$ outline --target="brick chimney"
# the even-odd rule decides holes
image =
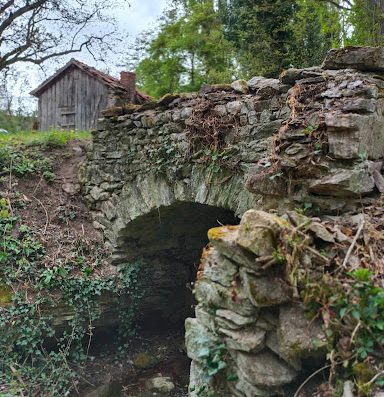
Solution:
[[[135,101],[136,85],[136,75],[134,72],[122,71],[120,73],[120,82],[123,86],[127,88],[128,92],[128,96],[130,101],[133,102]]]

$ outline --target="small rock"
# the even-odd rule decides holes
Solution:
[[[70,195],[75,195],[80,192],[81,187],[80,184],[76,183],[63,183],[61,187],[64,192]]]
[[[214,249],[210,251],[209,255],[203,256],[201,262],[203,269],[203,274],[212,281],[220,284],[229,287],[234,279],[234,277],[238,271],[238,267],[232,262],[228,259],[219,254],[218,250]]]
[[[343,389],[343,393],[342,397],[354,397],[353,390],[354,386],[352,381],[347,381],[345,382],[344,383]]]
[[[159,374],[159,376],[154,377],[148,380],[146,384],[147,388],[151,391],[156,392],[162,395],[169,395],[175,388],[175,386],[170,377],[164,377]]]
[[[145,369],[153,367],[157,362],[156,358],[149,354],[145,352],[144,352],[137,354],[133,359],[133,364],[136,368],[141,369]]]
[[[221,227],[213,228],[208,231],[208,238],[213,247],[217,248],[221,254],[228,258],[232,261],[239,264],[249,268],[257,269],[257,265],[252,254],[241,247],[236,243],[238,232],[239,226],[225,226]]]
[[[297,304],[288,304],[280,307],[280,325],[278,331],[279,348],[283,357],[288,360],[293,360],[300,358],[322,356],[325,352],[327,340],[321,325],[320,321],[307,319],[304,308]]]
[[[232,115],[239,113],[243,105],[244,104],[240,101],[234,101],[227,103],[226,107],[229,114],[234,114]]]
[[[244,80],[235,80],[231,85],[231,86],[235,92],[246,94],[248,93],[248,85],[246,81]]]
[[[384,193],[384,178],[382,174],[379,171],[375,170],[374,169],[373,176],[372,174],[375,184],[376,188],[378,189],[380,193]]]
[[[245,316],[253,316],[257,311],[257,309],[245,295],[241,288],[230,288],[221,286],[220,284],[214,283],[209,280],[204,278],[197,281],[195,285],[195,296],[197,301],[213,307],[230,310]]]

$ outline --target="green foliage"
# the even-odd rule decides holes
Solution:
[[[19,132],[20,131],[31,130],[33,124],[35,120],[35,117],[23,115],[9,115],[4,111],[0,110],[0,128],[6,130],[11,133]]]
[[[144,91],[155,97],[160,97],[167,93],[185,91],[197,91],[203,83],[219,83],[231,80],[232,62],[232,47],[224,37],[224,27],[221,21],[219,13],[215,10],[212,0],[179,2],[166,12],[158,31],[151,35],[149,39],[142,38],[141,47],[144,47],[144,56],[137,66],[138,81]]]
[[[48,159],[38,152],[28,151],[10,145],[6,146],[0,147],[0,175],[14,174],[20,176],[35,174],[42,174],[48,181],[52,181],[54,179],[54,175],[52,172],[52,167]]]
[[[344,17],[349,26],[353,27],[351,36],[346,38],[347,44],[358,45],[364,45],[379,46],[384,44],[384,1],[368,0],[355,0],[353,6],[349,12],[344,12]]]
[[[32,131],[28,130],[24,131],[20,131],[6,135],[0,135],[0,148],[5,146],[14,145],[37,146],[48,149],[66,146],[65,145],[70,141],[76,139],[90,139],[90,131],[84,131],[59,130],[53,129],[49,131]]]
[[[329,351],[333,361],[339,360],[344,363],[343,367],[349,377],[355,378],[356,383],[362,390],[367,387],[371,388],[374,383],[380,385],[383,381],[383,376],[374,377],[377,372],[384,371],[379,362],[374,366],[376,352],[384,353],[384,288],[377,286],[374,275],[367,269],[359,268],[347,274],[345,280],[325,275],[322,282],[308,285],[303,293],[304,301],[312,313],[322,313],[326,328],[326,333],[329,339]],[[362,377],[362,372],[357,368],[369,368],[369,376]],[[373,378],[374,382],[370,382]]]
[[[137,305],[143,294],[138,281],[138,273],[141,267],[137,264],[128,264],[121,267],[115,276],[101,277],[94,274],[94,270],[101,263],[104,253],[98,253],[96,247],[82,243],[74,244],[72,259],[56,258],[55,264],[45,265],[45,248],[32,230],[20,224],[20,219],[8,215],[0,218],[0,231],[2,238],[0,257],[0,285],[12,287],[14,291],[11,306],[0,307],[0,383],[10,396],[19,395],[56,397],[69,395],[73,385],[73,381],[79,377],[75,366],[80,366],[87,360],[87,349],[84,344],[85,340],[91,341],[93,324],[101,314],[98,302],[99,297],[108,294],[118,297],[118,304],[129,301],[129,309],[126,313],[121,306],[119,315],[122,325],[120,333],[124,349],[128,347],[128,339],[135,333],[134,321],[137,311]],[[50,314],[59,311],[64,305],[72,314],[64,332],[57,334]],[[45,344],[47,340],[53,340],[56,346],[54,350],[48,350]],[[2,199],[0,203],[2,211],[7,211],[8,203]],[[86,259],[91,251],[95,259],[91,264]],[[14,227],[18,223],[18,232],[14,233]]]

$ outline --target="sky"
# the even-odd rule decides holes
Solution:
[[[87,53],[78,53],[53,61],[47,61],[43,71],[32,65],[20,65],[19,67],[21,72],[26,73],[28,82],[27,86],[22,83],[14,89],[15,95],[21,98],[23,104],[32,112],[37,106],[36,100],[29,95],[29,91],[37,86],[67,62],[72,57],[84,62],[91,66],[98,68],[104,71],[107,67],[111,75],[118,77],[121,67],[117,66],[121,61],[127,42],[132,43],[137,35],[141,32],[155,25],[157,20],[161,15],[167,4],[167,0],[129,0],[130,5],[123,8],[117,9],[112,13],[118,23],[118,29],[124,38],[124,43],[116,47],[116,53],[111,54],[108,65],[101,62],[97,62]]]

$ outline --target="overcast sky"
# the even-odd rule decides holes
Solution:
[[[161,15],[167,3],[167,0],[129,0],[130,6],[126,6],[115,10],[114,15],[118,23],[119,31],[124,35],[124,45],[117,45],[116,53],[111,55],[111,59],[109,59],[108,65],[101,63],[96,63],[92,57],[87,52],[74,54],[56,61],[47,61],[44,72],[30,65],[20,65],[21,70],[27,70],[29,83],[29,87],[22,86],[14,88],[16,95],[22,97],[25,106],[32,110],[36,105],[36,101],[31,98],[28,94],[30,90],[36,87],[56,70],[67,62],[70,58],[74,57],[90,65],[103,70],[110,69],[110,73],[116,77],[120,74],[117,66],[121,60],[124,50],[127,46],[127,43],[131,43],[139,33],[155,25],[157,20]]]

